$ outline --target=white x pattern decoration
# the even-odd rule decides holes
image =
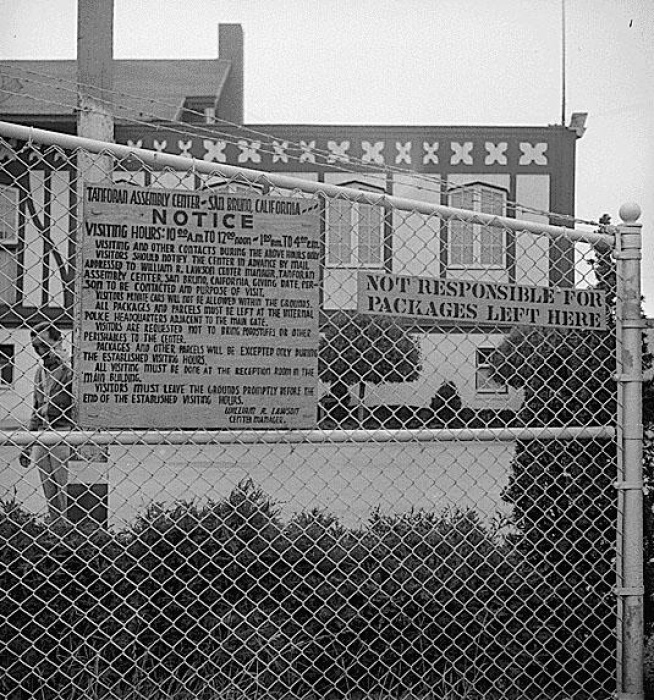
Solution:
[[[362,141],[362,148],[363,152],[362,161],[366,163],[384,164],[384,157],[381,152],[384,147],[384,141],[378,141],[373,144],[367,141]]]
[[[225,152],[224,153],[227,143],[226,141],[221,141],[203,140],[203,145],[205,149],[205,153],[202,159],[210,162],[214,161],[223,163],[227,162],[227,158]]]
[[[526,166],[533,164],[540,166],[548,165],[548,143],[544,142],[533,143],[519,142],[520,154],[517,165]],[[485,154],[483,162],[485,166],[509,166],[509,145],[507,141],[498,142],[484,141]],[[475,161],[474,153],[475,141],[457,142],[452,140],[449,144],[451,150],[450,165],[455,165],[473,166]],[[237,158],[238,163],[262,163],[262,142],[242,139],[237,142],[240,153]],[[385,141],[375,141],[361,140],[362,155],[361,162],[381,165],[385,163],[384,149]],[[203,160],[224,163],[229,159],[226,153],[228,141],[204,139],[202,143],[204,150]],[[326,163],[350,162],[349,151],[353,142],[349,140],[338,141],[328,140],[327,147],[329,152],[326,159]],[[291,142],[271,140],[271,162],[289,164],[291,158],[289,151]],[[395,141],[396,153],[394,157],[395,164],[412,164],[412,141],[403,142]],[[423,141],[422,165],[433,164],[439,165],[439,142]],[[300,151],[298,159],[299,163],[316,163],[316,139],[308,141],[299,141]],[[182,156],[192,158],[194,141],[190,139],[186,141],[178,140],[177,145]],[[167,140],[154,139],[152,148],[159,152],[165,152],[168,145]],[[135,141],[128,140],[127,145],[131,147],[143,148],[143,139]],[[481,150],[481,142],[478,146]]]
[[[277,141],[272,141],[273,149],[272,163],[279,162],[288,163],[288,157],[287,150],[289,145],[288,141],[284,141],[280,143]]]
[[[425,152],[423,159],[423,164],[426,164],[430,162],[437,164],[439,163],[439,159],[436,152],[439,148],[439,142],[435,142],[431,144],[427,142],[423,142],[423,148]]]
[[[327,163],[344,162],[349,162],[349,156],[346,151],[350,148],[350,141],[346,140],[339,144],[334,141],[328,141],[327,145],[330,152],[330,154],[327,159]]]
[[[238,163],[244,163],[250,161],[254,163],[261,163],[261,156],[258,152],[261,147],[261,141],[255,141],[239,140],[237,145],[241,149],[241,153],[238,156]]]
[[[549,144],[545,143],[537,143],[533,145],[527,142],[522,142],[519,144],[522,154],[519,160],[519,165],[528,165],[532,163],[539,165],[547,165],[548,161],[545,153]]]
[[[412,142],[410,141],[403,144],[399,142],[396,142],[396,148],[398,152],[395,158],[395,164],[399,164],[403,162],[411,165],[411,152]]]
[[[313,152],[316,146],[316,140],[309,141],[311,142],[300,141],[301,153],[299,160],[300,163],[308,162],[312,163],[316,162],[315,158],[315,154]]]
[[[181,140],[178,141],[178,146],[180,150],[180,155],[184,157],[192,158],[191,148],[193,144],[193,140],[191,139],[185,142]]]
[[[453,154],[450,161],[451,165],[455,165],[462,163],[465,165],[473,165],[473,158],[471,154],[473,147],[473,142],[464,142],[463,144],[456,142],[451,142],[451,149]]]
[[[503,142],[496,144],[487,141],[485,145],[487,152],[485,159],[485,165],[491,165],[495,163],[502,165],[507,165],[507,158],[506,153],[509,143]]]

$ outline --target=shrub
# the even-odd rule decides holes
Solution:
[[[3,595],[1,608],[10,634],[6,634],[5,660],[8,668],[5,685],[12,679],[19,679],[23,689],[23,697],[36,697],[37,688],[45,696],[69,687],[83,657],[87,656],[92,648],[102,648],[105,656],[111,659],[120,644],[123,620],[116,612],[121,604],[115,586],[121,578],[114,562],[119,549],[113,536],[105,531],[61,530],[52,531],[12,501],[0,501],[0,557],[4,568],[2,586]],[[19,691],[11,685],[5,690],[8,698]]]
[[[576,618],[562,618],[561,592],[574,581],[544,580],[537,569],[495,525],[484,522],[473,510],[436,513],[417,511],[389,516],[376,512],[363,528],[345,528],[333,515],[315,508],[282,522],[274,503],[249,480],[218,501],[153,505],[121,532],[71,530],[53,533],[14,503],[5,503],[0,510],[1,557],[7,579],[2,604],[8,615],[7,666],[2,689],[7,700],[130,697],[135,688],[153,698],[167,689],[177,697],[274,696],[361,692],[400,695],[444,691],[491,697],[568,690],[572,696],[590,682],[592,667],[570,667]],[[570,586],[565,605],[579,605],[576,615],[588,613],[593,597],[581,599]]]
[[[433,398],[431,399],[430,406],[436,422],[442,424],[446,425],[452,421],[461,411],[462,407],[462,402],[455,383],[450,381],[442,383]]]

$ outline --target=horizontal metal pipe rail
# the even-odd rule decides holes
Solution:
[[[49,144],[70,150],[81,149],[96,154],[110,154],[121,159],[136,158],[156,169],[169,168],[214,175],[218,173],[226,177],[242,176],[254,183],[267,183],[283,189],[297,189],[314,194],[323,194],[334,198],[342,197],[371,204],[450,219],[455,218],[459,220],[485,225],[501,226],[507,229],[518,232],[522,231],[554,238],[564,237],[570,240],[592,244],[602,243],[614,247],[615,236],[609,234],[577,230],[562,226],[555,226],[529,221],[474,212],[411,199],[369,192],[272,173],[200,160],[129,146],[104,142],[62,133],[58,133],[8,122],[0,121],[0,135],[24,141]]]
[[[608,426],[582,426],[578,427],[539,427],[476,429],[446,429],[312,430],[253,430],[247,431],[173,430],[153,431],[149,430],[75,431],[35,431],[21,430],[5,431],[0,434],[0,446],[27,446],[37,441],[45,446],[64,442],[74,446],[86,444],[109,445],[148,445],[245,444],[309,443],[316,444],[378,442],[469,442],[510,441],[534,439],[555,439],[562,440],[604,438],[611,439],[615,437],[615,428]]]

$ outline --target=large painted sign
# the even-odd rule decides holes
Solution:
[[[319,215],[315,200],[125,187],[110,184],[85,187],[80,269],[78,356],[80,424],[84,427],[125,428],[302,428],[315,426],[317,398]]]
[[[539,327],[602,330],[606,329],[605,293],[594,289],[558,288],[507,284],[470,280],[425,278],[370,272],[359,272],[357,303],[359,313],[393,316],[424,322],[459,324],[488,324],[506,327],[521,325]]]

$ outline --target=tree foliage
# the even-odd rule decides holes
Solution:
[[[516,327],[490,358],[489,362],[494,369],[494,378],[515,388],[522,388],[525,393],[521,414],[522,422],[530,426],[605,425],[614,423],[616,408],[614,342],[610,332]]]
[[[393,383],[415,380],[419,375],[421,366],[419,345],[404,328],[392,319],[339,312],[330,317],[322,330],[319,354],[319,376],[322,381],[332,385],[341,383],[345,385]]]
[[[513,507],[513,519],[517,527],[516,544],[529,561],[552,586],[550,605],[563,620],[578,615],[579,600],[573,605],[572,591],[586,591],[582,601],[595,631],[592,640],[575,640],[610,650],[612,645],[614,607],[610,591],[613,585],[617,511],[616,503],[617,453],[615,440],[608,438],[524,440],[518,442],[509,481],[502,498]],[[615,426],[617,415],[615,316],[616,293],[614,262],[606,246],[595,248],[593,265],[597,288],[605,292],[608,329],[602,332],[555,329],[516,328],[490,358],[495,378],[525,392],[520,416],[522,424],[533,426]],[[644,344],[643,361],[646,368],[651,366],[651,357]],[[644,396],[652,395],[646,384]]]

